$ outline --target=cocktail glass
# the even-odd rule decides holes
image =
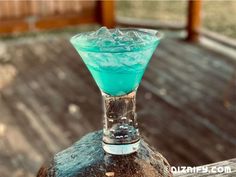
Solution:
[[[102,27],[98,31],[92,32],[80,33],[71,38],[71,42],[83,60],[101,91],[103,97],[104,107],[104,117],[103,140],[103,149],[108,153],[118,155],[123,155],[132,153],[138,151],[140,140],[140,135],[135,110],[136,100],[136,92],[146,68],[150,60],[152,55],[159,43],[162,35],[156,30],[131,28],[109,29]]]

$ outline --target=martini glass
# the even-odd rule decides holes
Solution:
[[[80,33],[71,38],[71,42],[88,68],[100,90],[103,98],[104,112],[103,144],[103,148],[107,153],[117,155],[124,155],[134,153],[139,149],[140,137],[135,109],[136,101],[136,92],[146,68],[150,60],[153,53],[160,42],[161,36],[157,30],[129,28],[109,29],[103,27],[98,30],[93,32]]]

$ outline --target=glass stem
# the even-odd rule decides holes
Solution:
[[[139,141],[140,139],[138,126],[135,109],[136,107],[136,90],[126,95],[118,96],[112,96],[102,93],[103,97],[104,105],[104,117],[103,140],[103,147],[106,152],[111,154],[122,155],[129,154],[134,152],[138,150],[139,146]]]

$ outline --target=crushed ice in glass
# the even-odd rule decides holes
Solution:
[[[153,33],[153,35],[149,33],[149,35],[143,31],[135,30],[123,30],[117,29],[119,28],[109,30],[109,29],[105,27],[101,27],[101,28],[94,32],[89,32],[85,34],[81,35],[77,35],[74,39],[77,44],[79,44],[80,48],[87,49],[89,49],[93,51],[107,51],[111,52],[122,51],[130,51],[147,46],[152,43],[158,42],[160,40]]]

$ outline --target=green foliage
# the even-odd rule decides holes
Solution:
[[[203,27],[207,29],[211,30],[230,37],[236,38],[236,1],[204,1],[203,4],[202,9]]]

